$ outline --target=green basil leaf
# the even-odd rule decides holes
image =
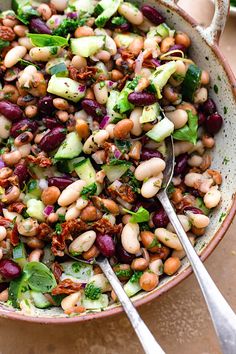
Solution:
[[[53,46],[61,46],[59,47],[67,46],[68,44],[68,40],[65,38],[59,36],[44,34],[36,34],[28,33],[27,36],[28,37],[30,38],[33,45],[38,47]]]
[[[188,111],[188,123],[183,127],[179,129],[174,131],[173,136],[173,138],[177,140],[188,141],[194,144],[195,145],[197,141],[198,121],[198,116],[193,114],[191,111]]]
[[[54,288],[55,288],[57,284],[55,278],[53,274],[47,266],[40,262],[30,262],[25,265],[23,269],[23,273],[27,274],[28,282],[27,280],[28,285],[32,290],[44,293],[49,292]]]
[[[124,211],[132,215],[131,220],[130,218],[129,222],[134,223],[140,223],[144,222],[149,221],[149,211],[142,207],[140,207],[137,212],[133,212],[127,209],[123,208]]]

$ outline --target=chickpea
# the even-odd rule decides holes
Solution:
[[[148,266],[148,261],[144,258],[137,258],[132,261],[131,266],[132,269],[137,271],[141,271],[145,270]]]
[[[158,284],[159,283],[159,279],[158,275],[155,274],[151,272],[144,272],[140,278],[139,280],[139,284],[142,289],[146,291],[150,291],[154,289]]]
[[[37,106],[33,105],[30,105],[26,107],[25,110],[25,114],[28,118],[32,118],[36,116],[38,112],[38,110]]]
[[[69,109],[69,105],[67,101],[65,99],[61,98],[54,98],[53,100],[53,104],[56,109],[63,111],[67,111]]]
[[[87,251],[82,253],[82,257],[86,260],[93,259],[91,258],[96,258],[99,254],[100,253],[98,249],[95,245],[91,245],[93,246],[88,250]]]
[[[102,216],[101,212],[98,210],[93,206],[86,206],[82,211],[80,215],[81,220],[86,221],[94,221],[100,219]]]
[[[141,241],[146,249],[147,249],[151,252],[158,252],[160,249],[160,245],[155,234],[149,231],[143,231],[140,233]]]
[[[162,53],[164,54],[165,53],[169,51],[170,47],[172,47],[175,43],[175,39],[171,37],[167,37],[163,39],[160,46],[161,52]]]
[[[204,70],[202,70],[201,77],[201,83],[202,85],[206,85],[209,84],[210,80],[210,76],[208,72]]]
[[[42,202],[46,205],[52,205],[56,203],[61,193],[60,192],[59,188],[55,187],[54,185],[43,190],[42,195],[41,193],[41,198]]]
[[[80,26],[82,27],[78,27],[75,32],[74,35],[77,38],[87,36],[93,36],[94,34],[94,32],[92,28],[88,26]]]
[[[111,80],[113,81],[117,81],[122,79],[123,78],[123,74],[118,70],[117,69],[113,69],[111,72]]]
[[[173,275],[181,266],[181,262],[179,258],[177,257],[171,257],[167,259],[164,264],[164,273],[168,275]]]
[[[181,44],[185,46],[187,48],[191,45],[191,41],[189,37],[186,33],[181,32],[177,32],[177,34],[175,36],[175,43],[177,44]]]
[[[76,122],[76,127],[75,127],[78,134],[82,139],[87,139],[89,136],[90,131],[89,128],[88,123],[82,119],[77,119]]]

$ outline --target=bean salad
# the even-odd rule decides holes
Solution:
[[[149,292],[155,289],[162,277],[176,275],[186,254],[163,208],[155,197],[162,185],[166,154],[165,140],[170,134],[174,137],[175,157],[174,177],[168,192],[179,218],[193,245],[203,235],[210,222],[209,215],[220,202],[222,177],[219,171],[212,169],[210,151],[215,145],[214,135],[222,128],[223,120],[208,92],[210,77],[208,72],[196,64],[189,56],[190,36],[169,26],[160,10],[146,4],[139,6],[120,0],[54,0],[36,5],[29,0],[13,0],[11,9],[0,14],[0,275],[0,301],[27,314],[33,313],[34,309],[61,308],[68,317],[91,311],[98,311],[117,301],[116,295],[99,267],[92,262],[100,253],[108,259],[130,298],[141,290]],[[79,258],[74,262],[67,254]]]

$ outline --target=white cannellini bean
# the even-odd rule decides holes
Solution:
[[[81,197],[80,196],[76,202],[76,208],[80,211],[85,208],[88,204],[88,200],[84,199]]]
[[[66,213],[65,215],[65,219],[66,221],[76,219],[78,218],[80,214],[80,210],[77,209],[76,206],[72,206],[74,207],[69,208]]]
[[[146,179],[147,178],[158,176],[165,168],[166,165],[164,160],[154,157],[147,161],[142,162],[136,169],[134,175],[135,173],[135,177],[140,181],[142,181]]]
[[[27,156],[30,155],[31,149],[31,144],[26,144],[21,146],[20,145],[17,149],[20,153],[22,158]]]
[[[171,255],[173,257],[177,257],[181,260],[182,259],[186,256],[186,254],[184,250],[174,250]],[[188,235],[189,239],[189,240],[194,247],[195,242],[195,238],[194,235],[190,234],[192,235]]]
[[[22,58],[26,55],[27,51],[27,50],[25,47],[21,46],[17,46],[15,47],[14,47],[8,51],[4,59],[4,66],[5,64],[6,68],[10,68],[14,66],[18,61],[18,60]]]
[[[176,142],[174,145],[174,152],[176,157],[180,155],[181,154],[185,153],[189,153],[193,149],[194,145],[192,143],[183,141],[179,141],[181,142]]]
[[[137,253],[140,251],[140,243],[138,239],[139,231],[139,225],[136,223],[127,223],[124,227],[122,231],[121,237],[121,241],[122,245],[126,251],[132,254],[136,254]]]
[[[69,252],[75,254],[80,254],[87,251],[91,248],[94,243],[96,238],[96,234],[93,230],[89,230],[89,231],[83,233],[79,236],[73,240],[69,247]]]
[[[108,96],[108,90],[106,85],[102,86],[101,87],[101,83],[96,83],[93,88],[95,97],[98,103],[103,104],[105,104],[107,102]]]
[[[208,91],[205,87],[201,87],[203,88],[200,88],[195,92],[194,97],[194,103],[198,103],[199,104],[203,103],[207,100],[208,96]]]
[[[18,39],[18,43],[22,46],[26,48],[28,50],[32,49],[33,47],[33,45],[30,39],[31,38],[26,37],[22,37]]]
[[[135,136],[140,136],[142,133],[142,127],[140,121],[140,120],[142,113],[143,109],[140,107],[136,107],[132,112],[129,118],[133,123],[133,127],[131,131],[131,133]]]
[[[77,180],[79,181],[76,181],[71,184],[63,190],[59,198],[58,199],[58,204],[61,206],[67,206],[71,204],[77,200],[78,199],[83,188],[86,184],[86,182],[82,180]]]
[[[2,241],[6,238],[7,232],[5,227],[4,226],[0,226],[0,241]]]
[[[213,186],[215,187],[211,187],[207,193],[205,195],[203,199],[204,203],[206,206],[206,207],[210,209],[215,207],[220,203],[221,197],[221,192],[218,190],[217,186]]]
[[[177,215],[179,220],[183,227],[186,233],[187,232],[191,229],[191,224],[188,217],[189,216],[183,215],[179,214],[181,215]],[[167,229],[172,232],[175,232],[175,230],[170,222],[169,222],[167,226]]]
[[[10,135],[10,129],[12,124],[5,116],[1,115],[0,116],[0,138],[3,139],[7,139]]]
[[[138,8],[127,2],[125,2],[121,4],[118,9],[119,14],[123,16],[131,23],[135,25],[140,25],[143,21],[143,16],[142,12],[138,10]]]
[[[195,155],[191,156],[188,160],[188,164],[192,167],[199,167],[201,164],[203,160],[204,159],[200,156],[198,155]]]
[[[54,6],[57,11],[62,12],[66,9],[68,1],[69,0],[51,0],[51,4]]]
[[[188,115],[186,111],[182,109],[176,109],[175,111],[167,112],[165,112],[166,115],[168,119],[170,119],[173,123],[175,127],[175,129],[179,129],[183,127],[188,121]]]
[[[58,47],[55,47],[35,47],[30,50],[29,54],[33,61],[41,61],[46,62],[51,59],[57,57],[62,48]]]
[[[3,216],[8,219],[12,221],[13,220],[15,219],[17,223],[21,222],[23,219],[23,217],[19,214],[15,212],[10,212],[6,209],[4,207],[3,212]]]
[[[163,176],[163,175],[161,172],[158,176],[149,178],[147,181],[143,182],[141,189],[141,195],[145,198],[150,198],[156,195],[160,189],[162,184]]]
[[[81,292],[75,292],[65,297],[61,302],[61,306],[64,311],[72,309],[75,306],[79,303],[80,303],[81,297]]]
[[[155,235],[156,235],[158,240],[168,247],[178,250],[182,250],[183,248],[176,234],[169,231],[163,228],[157,228],[155,231]]]
[[[95,275],[94,275],[90,278],[89,283],[92,283],[97,287],[101,289],[101,292],[106,292],[111,290],[112,289],[110,284],[104,274],[97,274]]]
[[[163,273],[163,263],[161,259],[157,259],[155,260],[150,262],[149,265],[149,269],[154,273],[158,275],[162,275]]]
[[[192,173],[188,173],[185,177],[184,182],[188,187],[194,187],[195,189],[199,189],[201,192],[206,193],[207,193],[214,182],[212,178],[208,178],[198,173],[190,172]]]
[[[201,214],[195,214],[190,212],[186,212],[189,217],[192,224],[194,226],[197,228],[204,228],[208,226],[210,222],[210,218],[205,215]]]
[[[85,142],[83,146],[83,152],[87,154],[90,154],[98,149],[109,137],[109,133],[105,130],[98,130],[100,131],[95,131]]]

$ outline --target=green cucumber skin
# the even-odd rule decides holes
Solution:
[[[201,80],[201,74],[202,72],[200,68],[195,65],[191,64],[188,69],[185,76],[182,86],[182,95],[184,100],[193,102],[195,91],[199,88]]]
[[[61,145],[58,150],[54,157],[56,159],[72,159],[78,156],[82,151],[82,147],[83,147],[80,139],[77,133],[76,132],[72,132],[68,134],[67,134],[66,138]]]

